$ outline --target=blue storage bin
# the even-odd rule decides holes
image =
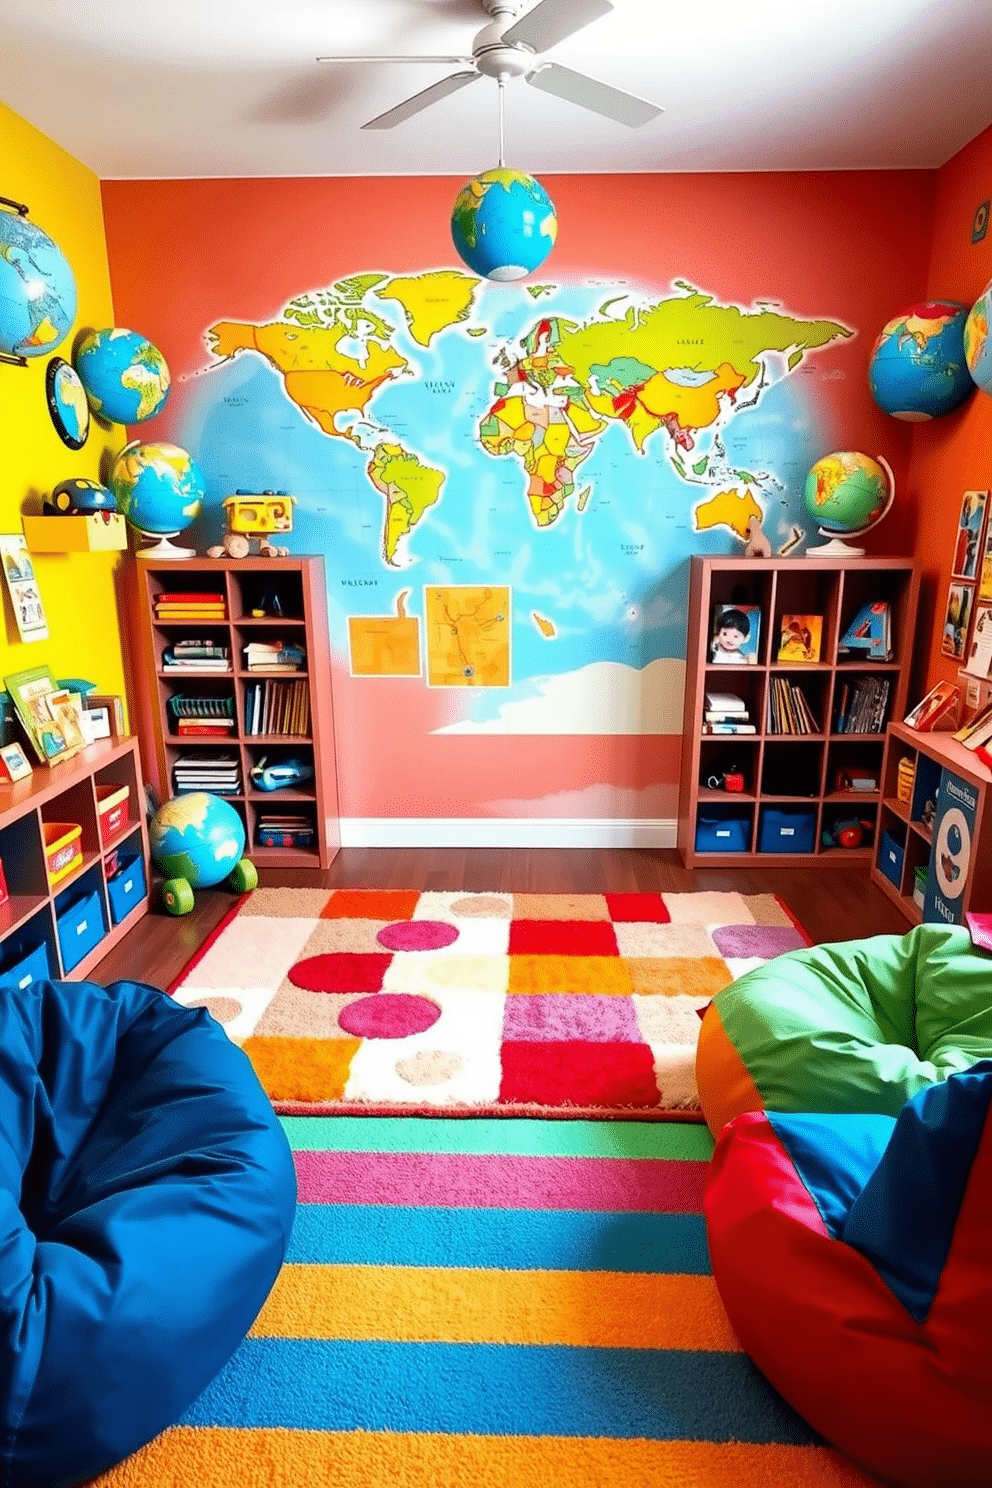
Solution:
[[[0,987],[11,986],[22,988],[37,980],[48,980],[52,975],[46,942],[29,941],[17,939],[13,942],[8,941],[3,948],[3,959],[0,963]]]
[[[721,814],[701,811],[697,816],[695,840],[695,851],[700,852],[742,853],[748,851],[750,846],[751,822],[749,816],[737,814]]]
[[[103,937],[106,930],[100,896],[96,890],[83,892],[56,904],[56,919],[59,942],[64,970],[68,972],[79,963],[88,952],[96,946]]]
[[[116,874],[107,880],[107,884],[112,921],[115,925],[119,924],[145,895],[145,878],[143,864],[140,854],[120,854],[118,861],[120,866]]]
[[[816,812],[807,808],[799,809],[766,807],[762,812],[759,828],[758,851],[770,853],[813,853],[815,844]]]
[[[891,831],[887,829],[882,832],[879,851],[878,866],[881,871],[897,888],[901,887],[905,848],[904,843],[900,843]]]

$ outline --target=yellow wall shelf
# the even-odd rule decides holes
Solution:
[[[111,512],[61,516],[24,516],[23,521],[24,534],[30,552],[57,553],[75,553],[93,551],[126,550],[128,545],[126,522],[123,514]]]

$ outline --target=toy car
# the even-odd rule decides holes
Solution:
[[[253,785],[258,789],[264,791],[275,791],[304,782],[312,778],[314,773],[313,768],[309,763],[297,758],[289,758],[268,766],[264,757],[257,762],[250,772]]]
[[[71,478],[58,483],[43,503],[43,512],[47,515],[68,515],[118,512],[117,498],[112,491],[98,482],[87,478]]]

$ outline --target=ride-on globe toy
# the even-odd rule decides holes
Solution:
[[[168,912],[177,916],[189,913],[194,905],[194,889],[214,886],[224,881],[239,894],[257,888],[258,876],[254,864],[244,856],[245,830],[238,812],[223,798],[204,792],[185,794],[163,804],[154,815],[149,825],[150,850],[156,865],[164,874],[163,901]]]

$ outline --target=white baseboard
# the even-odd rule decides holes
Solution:
[[[673,819],[624,819],[384,818],[342,818],[340,822],[341,847],[410,847],[589,848],[675,848],[678,823]]]

